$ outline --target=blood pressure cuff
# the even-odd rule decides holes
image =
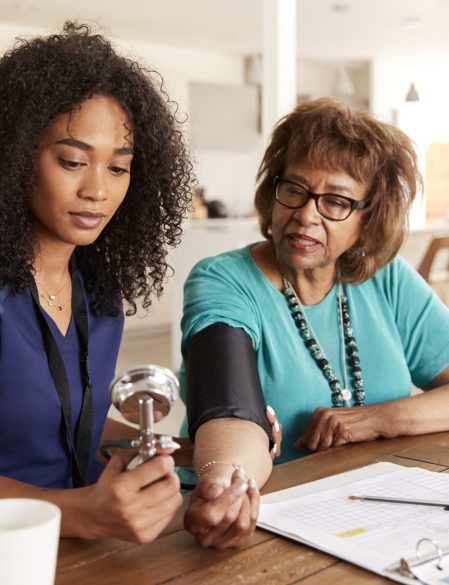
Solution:
[[[251,338],[244,330],[221,323],[215,323],[201,331],[193,337],[188,346],[185,359],[186,373],[188,433],[193,442],[198,428],[206,421],[223,418],[237,418],[255,422],[264,429],[270,439],[270,450],[273,445],[271,426],[265,415],[266,406],[257,367],[256,353],[253,347]]]

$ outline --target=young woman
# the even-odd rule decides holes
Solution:
[[[0,230],[0,497],[32,497],[52,501],[62,508],[62,535],[94,538],[111,536],[144,542],[154,539],[170,520],[182,501],[173,460],[167,453],[123,474],[127,457],[116,454],[104,469],[95,456],[101,438],[120,438],[121,424],[106,420],[109,406],[108,387],[114,373],[123,327],[122,301],[126,301],[129,315],[136,311],[136,299],[148,308],[151,293],[161,293],[168,248],[178,243],[183,218],[190,200],[192,182],[191,167],[178,125],[166,96],[149,71],[115,53],[110,43],[100,35],[92,35],[87,27],[66,23],[62,34],[20,42],[0,60]]]

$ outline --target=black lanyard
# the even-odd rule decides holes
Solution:
[[[72,312],[81,347],[80,363],[82,376],[83,392],[81,412],[77,429],[72,434],[72,427],[70,389],[66,369],[55,339],[43,314],[39,300],[38,292],[34,279],[30,288],[39,325],[41,330],[49,367],[61,404],[65,429],[71,446],[71,464],[73,487],[81,487],[86,485],[92,436],[93,410],[92,387],[90,378],[88,348],[88,329],[87,312],[82,288],[79,276],[72,261]]]

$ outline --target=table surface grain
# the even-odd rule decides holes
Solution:
[[[182,518],[187,502],[187,498],[172,523],[155,542],[143,545],[112,539],[96,541],[85,541],[77,539],[61,539],[60,544],[55,585],[110,585],[209,584],[214,585],[231,583],[283,585],[298,583],[305,585],[374,585],[392,583],[386,579],[314,549],[258,529],[245,548],[221,551],[200,548],[182,526]],[[314,454],[276,467],[262,492],[266,493],[319,479],[379,461],[388,461],[406,466],[417,466],[434,471],[449,472],[449,432],[413,437],[406,437],[349,445]]]

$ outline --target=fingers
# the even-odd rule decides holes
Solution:
[[[317,450],[318,445],[323,431],[323,418],[322,411],[326,410],[328,409],[316,409],[310,419],[302,436],[295,444],[295,447],[299,449],[305,447],[313,451]]]
[[[146,508],[154,508],[164,503],[165,500],[179,493],[180,486],[178,477],[173,470],[173,459],[168,456],[159,456],[130,471],[123,472],[120,460],[113,457],[99,480],[100,485],[107,491],[111,506],[115,508],[118,514],[125,510],[132,512]]]
[[[214,500],[208,501],[204,500],[196,493],[185,515],[185,528],[195,536],[198,543],[202,546],[222,549],[237,546],[244,544],[254,531],[259,511],[259,493],[256,483],[252,480],[246,481],[237,471],[232,475],[231,485],[223,490],[220,496]]]
[[[160,511],[159,506],[163,505],[167,499],[179,493],[180,486],[178,477],[173,471],[171,458],[161,456],[145,463],[131,471],[122,472],[112,478],[102,476],[100,484],[107,493],[108,504],[115,510],[117,516],[130,517],[142,510],[152,508],[156,510],[156,516]]]
[[[160,505],[168,497],[180,492],[180,483],[177,474],[172,471],[156,482],[148,484],[142,489],[140,491],[138,495],[139,499],[139,505],[147,507],[154,507]]]
[[[332,447],[341,446],[348,443],[372,440],[380,436],[378,428],[380,426],[375,415],[376,411],[370,406],[362,406],[364,407],[341,408],[320,408],[314,411],[303,434],[294,445],[297,449],[307,448],[313,451],[326,449]]]
[[[242,496],[248,491],[248,482],[242,478],[241,474],[237,469],[232,476],[231,485],[224,490],[220,484],[222,492],[219,496],[212,500],[203,499],[204,491],[210,491],[209,487],[203,488],[200,481],[197,494],[198,498],[187,519],[187,529],[191,532],[196,533],[195,522],[200,526],[205,527],[209,529],[214,528],[222,522],[227,524],[235,518],[236,510],[238,514],[238,507],[242,500]],[[237,507],[233,506],[237,503]]]
[[[220,533],[215,539],[213,546],[219,549],[241,546],[245,544],[254,532],[259,512],[259,504],[260,498],[258,488],[254,480],[250,480],[248,490],[241,507],[239,515],[226,531]]]
[[[294,444],[294,448],[295,448],[299,450],[305,449],[307,448],[306,439],[303,434]]]
[[[248,495],[250,502],[250,518],[251,522],[252,530],[255,528],[259,513],[260,501],[260,494],[256,483],[254,479],[250,479],[249,484]]]
[[[214,531],[216,535],[223,535],[228,531],[231,526],[237,527],[237,530],[244,530],[249,527],[250,519],[250,507],[248,498],[244,497],[246,495],[246,491],[239,497],[237,497],[229,507],[225,509],[221,521],[214,526]]]
[[[270,424],[273,438],[274,444],[270,452],[271,458],[274,459],[279,457],[281,453],[282,431],[282,426],[279,422],[274,410],[269,404],[266,408],[265,413],[266,417]]]
[[[343,438],[345,435],[346,425],[336,417],[333,417],[332,414],[324,416],[320,434],[319,435],[316,446],[316,450],[318,451],[327,449],[335,445],[334,443],[337,437]]]
[[[253,533],[255,528],[257,517],[253,520],[251,512],[252,508],[252,503],[248,494],[244,499],[241,506],[239,514],[235,521],[230,525],[226,531],[220,532],[218,530],[213,534],[209,535],[210,546],[219,549],[238,547],[244,545]]]
[[[87,504],[91,512],[91,519],[95,525],[92,529],[97,537],[116,537],[139,542],[148,542],[154,539],[169,522],[182,503],[182,497],[179,491],[179,479],[173,470],[173,459],[169,456],[159,456],[130,471],[124,471],[124,464],[126,460],[115,454],[93,488],[92,496]]]
[[[174,459],[168,455],[161,455],[149,460],[124,474],[124,485],[129,486],[138,486],[138,490],[144,487],[161,479],[174,469]]]
[[[182,503],[182,497],[179,491],[174,493],[170,496],[166,493],[162,499],[152,506],[146,507],[142,506],[136,507],[134,513],[127,513],[123,520],[123,524],[124,528],[127,532],[127,539],[142,543],[152,542],[170,522],[178,509]]]
[[[330,424],[331,418],[327,413],[332,409],[318,408],[313,413],[309,421],[303,434],[294,445],[297,449],[307,448],[313,451],[319,450],[320,446],[323,450],[327,444],[329,447],[332,443],[333,431]]]
[[[221,478],[210,478],[205,477],[198,485],[196,491],[199,497],[205,500],[213,500],[220,496],[227,487],[229,487],[230,483]]]

